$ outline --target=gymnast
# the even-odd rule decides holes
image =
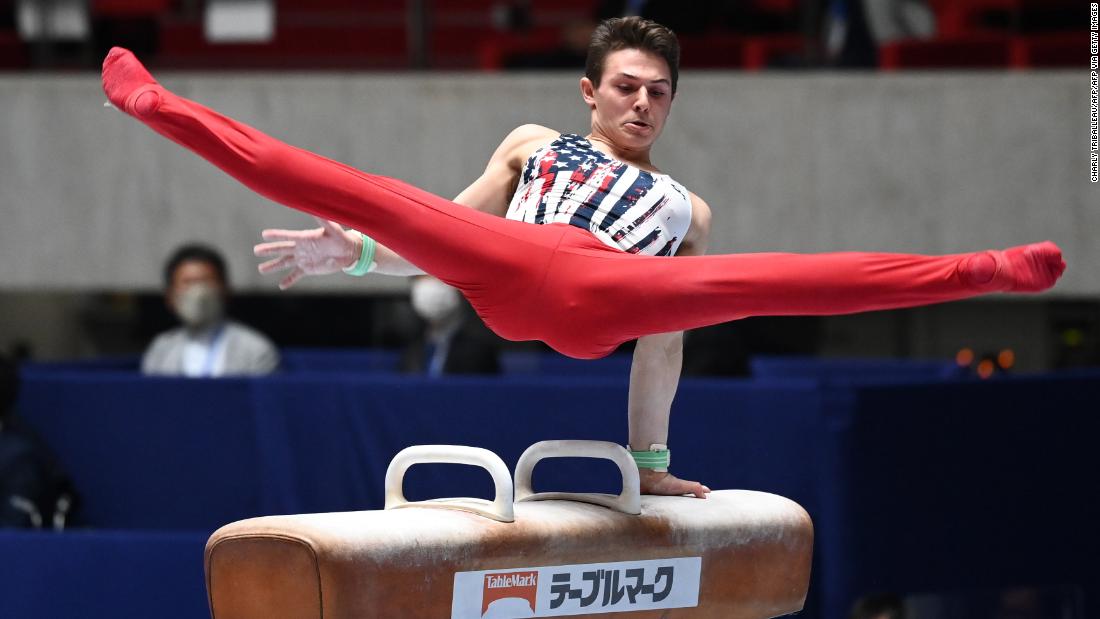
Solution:
[[[706,496],[707,486],[668,473],[667,424],[681,369],[683,330],[759,315],[828,315],[924,305],[999,291],[1036,292],[1052,287],[1065,268],[1059,248],[1050,241],[1001,250],[938,256],[854,252],[815,254],[761,253],[705,256],[711,214],[708,204],[651,164],[650,151],[667,118],[677,87],[679,50],[674,33],[656,23],[633,17],[606,20],[594,31],[580,88],[592,118],[587,138],[528,124],[513,130],[494,152],[484,173],[452,202],[394,179],[370,174],[288,145],[161,87],[130,52],[115,47],[103,62],[103,87],[112,105],[206,159],[264,197],[322,218],[322,228],[305,231],[268,231],[256,254],[276,257],[260,266],[263,272],[292,269],[280,285],[285,288],[305,274],[375,271],[395,275],[428,273],[459,289],[491,330],[512,341],[540,340],[567,356],[585,359],[604,357],[624,342],[636,340],[628,403],[629,445],[640,467],[643,493]]]

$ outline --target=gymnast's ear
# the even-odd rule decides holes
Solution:
[[[595,96],[594,92],[596,87],[589,78],[586,76],[580,79],[580,88],[582,97],[589,108],[594,110],[596,106],[595,101]]]

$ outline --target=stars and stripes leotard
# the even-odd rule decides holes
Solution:
[[[528,159],[507,212],[506,218],[537,224],[564,223],[586,229],[606,244],[629,253],[663,256],[675,255],[691,223],[691,203],[688,190],[667,175],[648,171],[611,158],[595,148],[589,140],[574,134],[562,134],[558,139],[540,148]]]
[[[645,335],[688,329],[756,315],[824,315],[920,305],[963,298],[998,290],[1036,290],[1052,286],[1064,267],[1055,245],[1047,243],[1006,250],[942,256],[870,253],[794,254],[743,254],[673,257],[632,254],[607,244],[587,228],[560,222],[541,225],[492,216],[457,204],[397,180],[367,173],[291,146],[162,88],[129,52],[115,48],[104,62],[103,87],[112,103],[166,137],[195,152],[258,193],[287,206],[336,221],[368,233],[418,267],[461,290],[488,326],[508,340],[541,340],[562,353],[579,358],[604,357],[622,343]]]

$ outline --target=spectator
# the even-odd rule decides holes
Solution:
[[[426,324],[421,336],[407,348],[403,360],[403,369],[407,372],[425,373],[430,376],[437,377],[444,374],[494,374],[500,372],[499,355],[499,344],[496,336],[488,332],[480,320],[471,316],[472,311],[459,292],[436,278],[427,275],[414,277],[412,285],[411,300],[414,311]]]
[[[266,374],[278,368],[279,358],[276,348],[265,336],[246,326],[226,318],[225,309],[229,291],[225,261],[217,251],[206,246],[191,244],[178,248],[165,265],[164,272],[167,305],[180,320],[183,326],[158,335],[146,351],[142,360],[142,370],[144,374],[197,377],[211,377]]]
[[[879,47],[894,41],[909,39],[931,39],[936,33],[935,15],[925,0],[896,0],[871,2],[864,0],[864,12],[868,27],[876,43]]]
[[[75,495],[70,481],[46,446],[15,417],[13,412],[19,385],[19,377],[16,364],[0,354],[0,527],[43,528],[63,529],[75,502]]]
[[[935,17],[925,0],[830,0],[824,35],[826,54],[835,66],[851,68],[875,68],[878,64],[878,47],[894,41],[913,38],[927,39],[935,36]]]

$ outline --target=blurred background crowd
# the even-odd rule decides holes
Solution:
[[[4,0],[0,7],[0,67],[9,69],[93,67],[111,45],[121,44],[148,58],[155,67],[216,69],[243,68],[502,70],[524,68],[574,68],[582,62],[588,37],[598,19],[636,13],[671,27],[682,39],[684,68],[755,70],[779,68],[859,67],[888,69],[929,68],[1032,68],[1080,66],[1080,42],[1087,37],[1081,3],[1071,0],[698,0],[686,3],[667,0],[381,0],[366,2],[355,0]]]

